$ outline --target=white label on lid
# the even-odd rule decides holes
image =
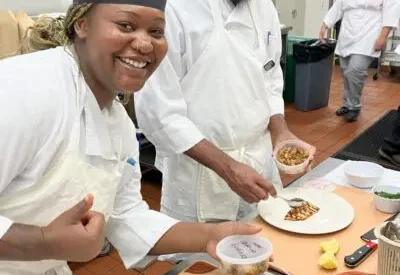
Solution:
[[[254,242],[244,241],[234,241],[222,251],[225,255],[231,258],[242,259],[249,259],[258,257],[266,253],[267,252],[267,248],[262,246],[259,244]]]

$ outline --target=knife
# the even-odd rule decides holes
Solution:
[[[374,233],[375,228],[372,228],[372,229],[362,235],[361,238],[363,240],[366,242],[376,239],[376,237]],[[385,222],[392,221],[399,219],[400,219],[400,212],[393,215],[387,219],[386,218]]]
[[[379,240],[375,239],[369,241],[363,246],[358,249],[352,254],[344,257],[344,261],[346,265],[347,266],[351,268],[358,266],[361,263],[378,248],[378,241]]]
[[[361,236],[362,239],[367,242],[365,245],[356,250],[353,254],[349,255],[344,258],[345,265],[351,268],[353,268],[357,266],[361,263],[378,248],[378,241],[374,233],[374,228],[372,229]],[[385,221],[392,221],[396,219],[400,218],[400,213],[396,213],[396,214],[392,216],[388,219]]]

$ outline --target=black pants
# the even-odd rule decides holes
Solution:
[[[397,117],[393,126],[392,132],[390,136],[386,137],[384,140],[384,145],[382,146],[382,150],[384,150],[387,154],[394,155],[400,154],[400,105],[397,113]]]

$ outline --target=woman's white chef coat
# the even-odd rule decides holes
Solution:
[[[262,148],[272,147],[269,138],[264,136],[271,116],[284,113],[282,68],[280,67],[281,45],[281,32],[277,13],[271,1],[257,0],[245,1],[244,5],[233,8],[229,0],[169,0],[166,9],[167,28],[166,33],[169,45],[168,56],[149,80],[143,90],[135,94],[135,109],[139,124],[146,136],[156,147],[157,152],[156,165],[163,173],[163,190],[162,205],[171,210],[179,206],[180,215],[192,218],[197,216],[196,210],[204,207],[211,208],[217,204],[219,208],[232,209],[227,213],[216,214],[215,209],[207,209],[210,219],[234,219],[238,201],[237,194],[228,194],[229,190],[214,190],[212,194],[200,195],[203,183],[197,183],[201,167],[182,153],[206,138],[228,154],[232,153],[238,156],[237,160],[247,163],[241,159],[245,153],[238,152],[258,138],[257,149],[253,148],[259,168],[271,169],[272,165],[263,163],[272,153],[264,153]],[[214,175],[214,180],[203,180],[225,189],[227,185]],[[274,62],[275,66],[267,71],[262,68],[268,62]],[[214,195],[215,193],[224,194],[218,200]],[[219,26],[222,19],[223,31]],[[209,198],[214,203],[207,203]],[[217,4],[213,9],[211,3]],[[196,202],[204,205],[196,206]],[[212,13],[218,8],[217,14]]]
[[[76,113],[76,80],[73,76],[79,74],[79,69],[74,58],[63,47],[8,59],[0,62],[0,210],[2,205],[1,199],[32,187],[42,176],[65,148]],[[115,101],[110,108],[100,109],[90,89],[83,105],[83,114],[80,120],[81,133],[80,138],[80,152],[92,166],[107,170],[109,166],[117,161],[117,155],[123,160],[131,158],[129,169],[122,174],[122,179],[118,186],[111,217],[108,223],[108,237],[119,252],[126,267],[132,267],[147,255],[149,251],[164,233],[178,221],[151,210],[143,200],[140,191],[140,173],[138,144],[134,125],[121,104]],[[0,211],[0,238],[6,233],[13,222],[3,216]],[[43,200],[43,207],[50,207]],[[123,140],[117,145],[114,140]]]
[[[375,44],[383,27],[390,27],[397,28],[400,15],[395,11],[398,11],[399,0],[336,0],[324,19],[324,23],[331,29],[337,21],[342,20],[339,36],[335,53],[342,57],[346,57],[352,54],[357,54],[375,57],[380,57],[380,52],[375,51]]]

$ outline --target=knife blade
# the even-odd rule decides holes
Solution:
[[[364,233],[361,237],[361,239],[367,242],[371,240],[375,240],[376,238],[375,234],[374,233],[375,228],[373,228],[368,231],[369,232]],[[387,219],[386,218],[385,222],[392,221],[400,219],[400,212],[393,215]]]
[[[358,249],[353,253],[350,255],[344,257],[344,261],[346,266],[353,268],[357,266],[361,263],[378,248],[378,240],[374,239],[376,240],[371,240],[369,241],[363,246]]]

